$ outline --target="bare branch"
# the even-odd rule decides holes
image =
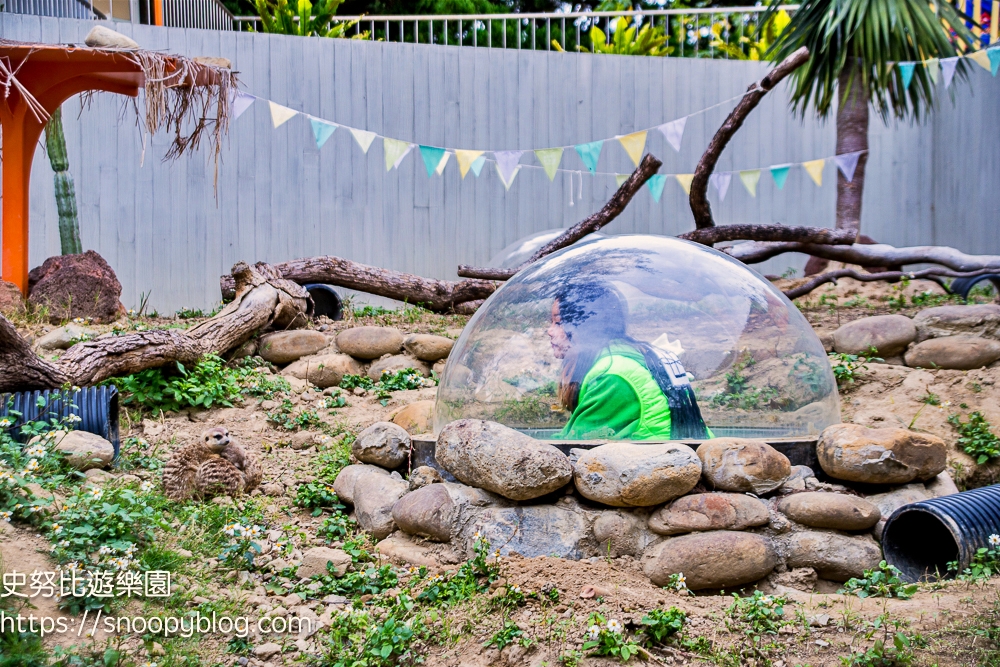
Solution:
[[[758,263],[787,252],[801,252],[826,259],[864,266],[900,266],[923,263],[937,264],[955,271],[968,272],[989,269],[1000,272],[1000,255],[969,255],[947,246],[919,246],[898,248],[885,244],[824,245],[805,243],[769,243],[751,242],[737,245],[724,249],[727,254],[747,264]]]
[[[679,238],[711,246],[716,243],[735,240],[774,241],[849,245],[855,242],[856,233],[848,230],[837,230],[819,227],[772,225],[739,224],[708,227],[678,235]]]
[[[956,272],[938,268],[932,268],[914,272],[894,271],[875,273],[866,273],[848,269],[837,270],[818,275],[803,284],[783,292],[790,299],[794,299],[809,293],[821,285],[830,282],[835,284],[838,279],[847,277],[866,282],[883,280],[888,281],[895,281],[905,277],[910,279],[937,278],[942,277],[965,278],[991,274],[996,272],[996,269],[986,269],[970,272]]]

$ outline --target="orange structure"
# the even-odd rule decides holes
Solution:
[[[142,69],[129,53],[80,47],[25,44],[0,41],[0,86],[10,91],[6,97],[0,96],[0,125],[2,129],[3,170],[2,181],[2,278],[18,286],[26,296],[28,285],[29,213],[29,183],[31,166],[36,147],[48,118],[67,98],[85,91],[106,91],[135,97],[145,81]]]

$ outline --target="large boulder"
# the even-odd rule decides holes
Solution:
[[[917,331],[916,342],[921,342],[933,338],[938,338],[962,334],[1000,340],[1000,304],[980,304],[978,305],[951,305],[928,308],[921,311],[912,319]]]
[[[916,480],[927,481],[945,469],[947,449],[943,440],[934,436],[898,428],[873,429],[854,424],[837,424],[828,427],[821,433],[816,449],[818,459],[823,470],[833,478],[853,482],[879,484],[903,484]]]
[[[344,576],[352,561],[351,556],[342,550],[326,547],[314,547],[305,551],[302,556],[302,561],[297,571],[297,576],[301,578],[308,578],[318,575],[325,575],[332,571],[335,576],[340,577]]]
[[[640,507],[657,505],[686,494],[698,483],[702,467],[698,457],[690,447],[680,444],[639,444],[613,443],[586,450],[574,450],[579,455],[573,467],[573,477],[578,493],[591,500],[615,507]]]
[[[932,493],[923,483],[912,483],[889,490],[891,491],[866,496],[865,500],[873,504],[879,509],[881,517],[874,527],[873,533],[877,539],[881,539],[882,530],[886,521],[895,510],[904,505],[929,499],[934,497]]]
[[[969,370],[984,367],[1000,359],[1000,341],[974,336],[957,335],[947,337],[930,339],[917,344],[907,351],[904,358],[907,366],[922,368],[934,368],[960,370]]]
[[[352,505],[354,504],[354,490],[358,480],[363,476],[369,474],[375,474],[385,476],[389,476],[389,472],[377,466],[361,464],[353,464],[344,467],[338,474],[335,479],[333,487],[335,492],[340,500]]]
[[[289,365],[282,371],[282,375],[294,377],[304,380],[319,388],[326,388],[339,386],[345,375],[361,375],[364,371],[362,364],[352,357],[345,354],[325,354],[301,358]]]
[[[359,433],[352,446],[352,452],[355,457],[362,462],[391,469],[402,466],[408,459],[411,443],[409,435],[403,428],[390,422],[377,422]]]
[[[336,340],[337,345],[340,351],[359,359],[370,360],[379,358],[386,354],[395,355],[401,353],[403,346],[403,334],[396,328],[365,326],[348,329],[339,333]]]
[[[880,519],[881,515],[879,508],[860,497],[828,492],[806,492],[791,495],[779,501],[778,508],[783,514],[797,523],[813,527],[855,531],[871,529]]]
[[[837,352],[849,354],[867,354],[872,346],[877,349],[878,356],[885,357],[899,356],[917,336],[917,330],[912,319],[896,314],[867,317],[853,321],[839,327],[833,334],[834,348]]]
[[[850,536],[831,532],[804,531],[792,533],[785,538],[786,560],[788,567],[793,568],[811,567],[823,578],[835,581],[845,581],[853,577],[862,577],[865,570],[877,567],[882,558],[880,546],[868,535]]]
[[[464,419],[449,423],[439,435],[435,452],[436,460],[457,479],[472,486],[488,490],[512,500],[527,500],[548,494],[566,485],[572,479],[573,469],[566,456],[555,447],[545,444],[498,423],[472,419]]]
[[[103,468],[110,464],[114,457],[114,447],[112,443],[98,435],[89,432],[74,430],[57,437],[55,449],[63,453],[68,464],[79,471],[85,471],[96,468]]]
[[[657,535],[648,530],[644,518],[632,512],[622,511],[603,511],[594,521],[592,529],[601,554],[615,558],[626,555],[636,557],[640,557],[647,547],[659,539]]]
[[[571,559],[578,559],[599,554],[594,544],[591,529],[592,520],[586,513],[573,503],[561,504],[548,504],[511,507],[490,507],[480,511],[462,532],[467,554],[477,538],[483,540],[503,555],[518,554],[527,558],[546,556]]]
[[[26,309],[23,296],[19,288],[13,283],[4,280],[0,280],[0,313],[8,315],[19,315],[24,313]]]
[[[389,475],[365,474],[358,477],[353,490],[353,502],[358,523],[361,528],[371,533],[377,541],[386,537],[396,529],[392,514],[392,509],[396,502],[408,492],[408,483]]]
[[[766,525],[769,521],[769,513],[766,505],[761,501],[747,495],[731,493],[702,493],[684,496],[659,509],[650,516],[648,523],[650,529],[656,533],[664,535],[674,535],[698,531],[725,530],[743,530],[753,527]]]
[[[441,336],[426,334],[410,334],[405,337],[403,344],[406,351],[415,358],[432,363],[447,358],[454,344],[454,340]]]
[[[668,539],[651,547],[643,556],[643,571],[653,584],[660,586],[667,585],[672,574],[684,574],[688,588],[694,590],[730,588],[760,580],[771,572],[777,563],[775,551],[768,538],[756,534],[732,531],[713,531]]]
[[[769,445],[761,441],[735,438],[718,438],[705,442],[698,447],[697,454],[703,465],[703,476],[710,485],[719,490],[744,493],[749,492],[758,495],[766,494],[780,487],[791,473],[791,464],[785,456]]]
[[[406,406],[393,416],[392,421],[412,435],[432,432],[433,416],[435,400],[424,400],[412,403]]]
[[[387,372],[394,373],[408,369],[416,371],[424,377],[429,377],[431,373],[431,367],[427,362],[421,361],[408,355],[394,355],[372,363],[368,371],[368,377],[376,382],[381,379],[383,373]]]
[[[392,517],[398,527],[406,533],[423,537],[433,541],[446,542],[451,539],[456,506],[443,482],[425,486],[407,494],[397,501],[392,509]]]
[[[57,256],[46,259],[44,263],[29,273],[29,301],[36,309],[47,308],[49,320],[55,323],[78,318],[91,318],[96,322],[112,322],[126,311],[120,302],[122,287],[110,265],[96,252],[90,250],[81,254]]]
[[[310,330],[293,330],[272,333],[261,337],[258,347],[258,354],[268,362],[281,365],[295,361],[305,356],[314,354],[327,347],[329,341],[321,332]]]

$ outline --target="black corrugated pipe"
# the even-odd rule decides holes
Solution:
[[[947,563],[958,561],[958,573],[969,566],[977,549],[988,546],[988,537],[993,534],[1000,534],[1000,483],[969,491],[905,505],[894,511],[884,526],[882,545],[886,561],[899,569],[906,580],[915,581],[955,576],[955,572],[948,572]]]
[[[101,436],[113,444],[116,458],[120,448],[118,389],[113,385],[63,391],[59,389],[24,392],[0,395],[0,417],[15,416],[10,413],[19,413],[10,432],[19,440],[20,426],[23,422],[60,420],[74,414],[81,419],[74,428]]]

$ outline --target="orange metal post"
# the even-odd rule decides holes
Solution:
[[[154,20],[154,24],[158,26],[163,26],[164,24],[163,0],[153,0]]]

